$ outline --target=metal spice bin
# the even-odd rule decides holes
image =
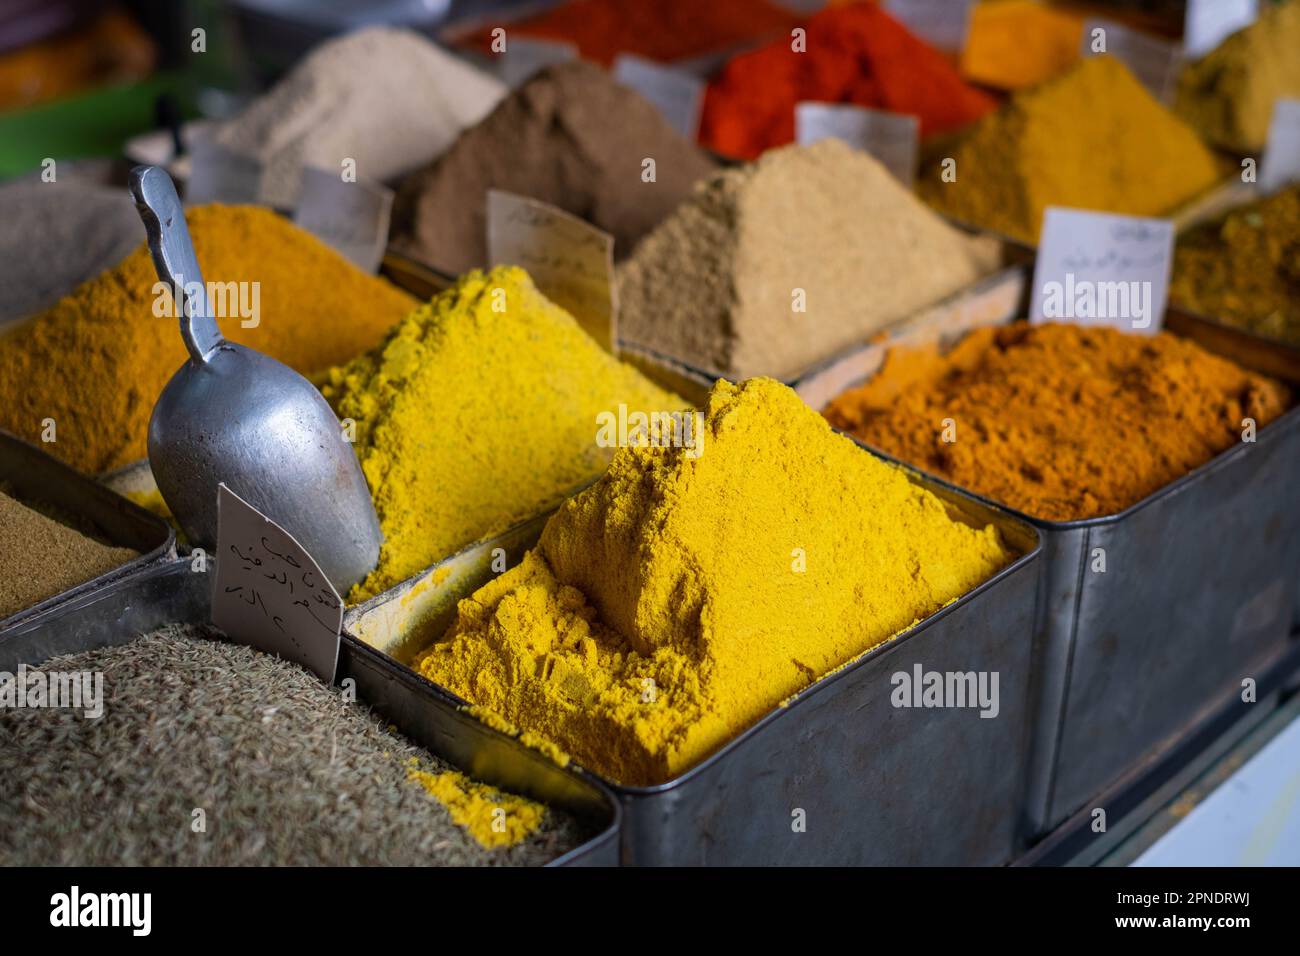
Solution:
[[[1034,837],[1047,833],[1121,777],[1164,752],[1193,730],[1206,709],[1239,700],[1242,679],[1259,676],[1287,650],[1300,601],[1300,510],[1290,489],[1300,472],[1300,407],[1259,430],[1255,444],[1241,443],[1119,514],[1078,521],[1052,522],[1009,510],[1036,528],[1042,538],[1042,587],[1034,631],[1036,647],[1032,764],[1024,808],[1026,831]],[[1226,327],[1200,344],[1248,367],[1261,368],[1258,344]],[[836,392],[811,379],[798,387],[805,399],[819,409]],[[1097,548],[1105,549],[1106,572],[1091,571]]]
[[[461,712],[410,671],[346,636],[340,648],[338,680],[355,679],[359,699],[366,701],[411,740],[464,770],[472,777],[568,811],[599,831],[595,837],[550,862],[548,866],[617,864],[620,811],[611,794],[589,775],[560,768],[543,756]],[[205,622],[210,620],[210,575],[192,571],[189,558],[161,561],[135,574],[73,597],[48,614],[25,620],[0,633],[0,671],[16,672],[20,665],[36,666],[54,656],[127,643],[170,622]]]
[[[813,684],[686,773],[657,787],[628,787],[605,781],[623,806],[622,862],[626,864],[1002,864],[1018,852],[1017,811],[1028,763],[1032,620],[1037,589],[1039,556],[1037,536],[1027,524],[946,484],[908,472],[974,525],[994,524],[1021,557],[985,583],[892,640]],[[346,614],[345,633],[409,662],[425,640],[438,638],[455,612],[455,603],[497,573],[491,565],[499,547],[511,565],[536,541],[544,516],[471,548]],[[892,706],[890,676],[919,664],[929,671],[998,671],[1000,708],[997,718],[985,719],[972,709],[905,709]],[[807,831],[795,833],[793,813],[803,810]],[[437,692],[452,703],[461,700],[440,686]]]
[[[19,500],[51,506],[115,546],[128,547],[139,552],[138,556],[107,572],[25,609],[0,622],[0,637],[4,636],[12,625],[44,614],[73,597],[93,591],[145,567],[174,555],[175,540],[171,527],[164,521],[32,445],[6,432],[0,431],[0,485],[7,486]]]

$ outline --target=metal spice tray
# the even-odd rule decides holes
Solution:
[[[354,678],[359,699],[364,700],[409,739],[460,768],[473,778],[569,812],[598,830],[597,836],[550,862],[550,866],[585,865],[613,865],[617,863],[620,810],[612,795],[590,775],[557,766],[549,759],[463,713],[413,673],[346,636],[341,643],[337,679]],[[193,571],[189,559],[162,561],[136,574],[71,599],[47,615],[26,620],[0,633],[0,671],[16,672],[20,665],[36,666],[54,656],[122,644],[171,622],[205,622],[210,620],[210,575]]]
[[[908,471],[913,480],[935,492],[963,519],[980,527],[991,522],[1022,556],[988,581],[901,634],[806,688],[693,768],[672,780],[654,787],[629,787],[605,780],[623,807],[621,860],[626,864],[1003,864],[1020,849],[1019,810],[1029,760],[1033,619],[1039,572],[1038,538],[1028,524],[951,486]],[[428,640],[439,637],[454,615],[455,604],[502,569],[501,557],[512,566],[540,534],[545,516],[467,549],[423,575],[347,612],[344,632],[409,663]],[[998,672],[1000,714],[987,720],[968,708],[906,709],[891,705],[891,675],[920,665],[927,671]],[[792,815],[802,809],[807,831],[794,832]],[[446,689],[430,684],[450,704],[464,703]]]
[[[1258,432],[1255,444],[1240,443],[1121,513],[1078,521],[1052,522],[1008,509],[1037,529],[1042,539],[1042,587],[1035,629],[1037,694],[1032,767],[1025,805],[1025,821],[1034,836],[1047,833],[1135,768],[1190,733],[1202,711],[1240,694],[1242,679],[1259,676],[1293,644],[1292,626],[1300,612],[1300,513],[1292,490],[1300,469],[1300,410],[1297,406]],[[1225,326],[1221,334],[1200,344],[1243,365],[1258,368],[1258,345]],[[818,409],[830,395],[816,380],[802,383],[800,393]],[[1106,551],[1106,573],[1090,570],[1096,548]]]
[[[7,486],[20,501],[49,505],[115,546],[130,547],[140,555],[107,572],[25,609],[0,622],[0,640],[17,623],[43,615],[74,597],[95,591],[176,554],[172,528],[164,521],[32,445],[4,431],[0,431],[0,485]]]

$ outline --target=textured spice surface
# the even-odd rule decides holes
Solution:
[[[806,50],[796,51],[788,34],[757,50],[741,54],[730,61],[709,84],[701,116],[700,142],[725,155],[750,159],[771,148],[795,141],[795,105],[802,101],[846,103],[918,116],[922,137],[960,127],[984,115],[996,105],[993,98],[967,85],[943,55],[916,37],[872,2],[823,11],[806,22]]]
[[[217,128],[217,141],[236,152],[254,157],[264,164],[260,201],[283,208],[291,207],[297,199],[303,165],[338,173],[345,158],[355,161],[358,176],[383,182],[411,171],[441,153],[464,128],[481,120],[507,92],[504,84],[409,30],[376,27],[349,33],[312,51],[285,78],[236,117]]]
[[[1292,186],[1262,200],[1233,211],[1215,221],[1200,226],[1180,237],[1176,246],[1170,301],[1194,311],[1300,347],[1300,185]]]
[[[940,500],[829,428],[793,391],[769,379],[756,379],[737,385],[722,381],[713,388],[706,412],[704,451],[693,459],[685,449],[642,447],[621,449],[599,482],[563,505],[523,562],[460,603],[456,624],[419,661],[421,673],[517,726],[551,739],[585,766],[624,784],[659,784],[695,764],[799,689],[921,619],[989,577],[1012,558],[991,526],[978,530],[951,518]]]
[[[1061,522],[1121,512],[1242,440],[1242,418],[1253,417],[1260,428],[1282,413],[1291,401],[1286,386],[1255,374],[1166,332],[1148,338],[1101,327],[1020,324],[972,331],[945,357],[932,350],[892,351],[875,379],[834,399],[824,412],[831,424],[904,461],[1033,516]],[[944,441],[945,418],[955,423],[955,441]]]
[[[589,221],[614,236],[616,256],[627,256],[634,243],[688,195],[694,182],[712,171],[715,163],[667,124],[657,108],[592,64],[576,62],[545,69],[515,91],[483,122],[464,133],[438,161],[403,181],[394,203],[392,240],[395,247],[417,259],[454,274],[486,265],[486,194],[489,189],[501,189],[547,202]],[[648,157],[655,160],[654,182],[643,180],[643,163]]]
[[[799,21],[794,13],[782,6],[762,0],[657,0],[653,4],[640,0],[572,0],[529,17],[501,22],[509,34],[573,43],[583,58],[609,67],[619,53],[626,52],[664,62],[690,58],[714,52],[743,41],[789,31]],[[466,43],[486,52],[490,47],[492,25],[466,38]]]
[[[28,440],[39,441],[45,417],[55,419],[57,441],[42,445],[50,453],[84,471],[97,474],[145,457],[148,421],[159,392],[187,357],[176,318],[154,316],[156,271],[143,243],[116,267],[86,283],[35,318],[0,337],[0,426]],[[415,306],[416,301],[385,281],[362,272],[317,239],[271,211],[259,207],[213,205],[186,210],[189,229],[206,282],[259,283],[260,321],[255,328],[243,328],[238,314],[218,320],[224,337],[266,353],[310,377],[373,346],[388,328]],[[171,296],[163,294],[169,312]]]
[[[945,155],[956,161],[956,181],[943,183],[938,165],[924,170],[917,190],[934,207],[955,218],[1033,244],[1037,239],[1044,209],[1050,205],[1141,215],[1165,215],[1216,183],[1216,161],[1191,130],[1156,101],[1122,64],[1107,55],[1085,59],[1063,76],[1018,95],[997,112],[975,123]]]
[[[7,865],[513,865],[546,863],[586,837],[569,815],[503,796],[507,830],[513,813],[520,810],[536,825],[515,845],[488,851],[453,819],[449,809],[408,778],[412,762],[435,776],[452,768],[385,727],[379,719],[303,669],[193,627],[174,625],[131,643],[51,660],[40,669],[62,672],[102,672],[103,716],[88,720],[81,710],[0,708],[0,861]],[[196,808],[204,811],[205,833],[192,830]]]
[[[1053,8],[1037,0],[985,0],[972,7],[967,41],[961,55],[961,70],[966,77],[984,85],[1007,90],[1019,90],[1041,83],[1065,71],[1080,59],[1084,25],[1082,17],[1073,12]]]
[[[738,377],[758,375],[789,377],[956,291],[997,267],[999,252],[994,240],[971,238],[944,223],[891,176],[876,160],[833,139],[806,147],[790,146],[769,152],[754,164],[718,172],[646,239],[619,271],[620,337],[696,366]]]
[[[489,272],[473,272],[403,320],[381,345],[342,368],[332,370],[323,391],[340,416],[357,421],[355,448],[373,496],[385,539],[376,570],[348,596],[354,603],[394,585],[462,547],[536,513],[603,469],[612,451],[596,445],[598,413],[617,410],[620,402],[640,411],[673,410],[685,404],[604,351],[568,314],[543,296],[521,268],[500,267]]]
[[[408,778],[417,783],[446,807],[454,823],[463,828],[486,850],[512,846],[528,838],[545,820],[547,808],[528,799],[503,793],[492,787],[472,780],[457,771],[431,772],[419,769],[417,760],[413,758],[408,765]]]
[[[108,546],[92,539],[29,507],[0,491],[0,620],[122,565],[138,555],[130,548]]]
[[[1265,146],[1275,99],[1300,97],[1300,0],[1290,0],[1275,6],[1265,6],[1254,24],[1230,36],[1204,57],[1185,66],[1180,76],[1176,102],[1178,112],[1210,142],[1225,148],[1243,151],[1257,150]]]

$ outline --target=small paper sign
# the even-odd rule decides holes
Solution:
[[[1252,24],[1256,20],[1258,12],[1258,0],[1186,0],[1184,23],[1183,47],[1189,57],[1199,57],[1213,50],[1229,35]]]
[[[203,204],[217,202],[233,204],[259,202],[263,168],[260,161],[228,149],[216,142],[210,131],[196,136],[191,149],[191,161],[189,177],[186,183],[185,199],[188,204]]]
[[[569,62],[578,58],[578,48],[573,44],[511,35],[507,29],[506,48],[504,52],[491,54],[498,78],[510,88],[514,89],[528,80],[539,71],[549,66]]]
[[[308,167],[303,172],[297,207],[293,217],[296,224],[312,233],[342,254],[362,270],[374,273],[380,264],[387,241],[394,193],[386,187],[361,180],[344,182],[341,172]]]
[[[621,54],[614,60],[613,75],[616,81],[636,91],[656,106],[671,126],[685,137],[693,140],[697,132],[704,93],[704,83],[698,78],[680,70],[666,67],[653,61],[629,54]]]
[[[888,13],[907,27],[909,31],[939,49],[951,52],[960,51],[965,47],[970,21],[971,0],[885,0],[884,7]]]
[[[343,602],[313,558],[291,535],[221,483],[218,488],[217,570],[212,605],[212,622],[233,639],[300,664],[332,684],[337,666],[343,610]]]
[[[1080,50],[1084,57],[1109,54],[1124,64],[1145,87],[1158,99],[1166,103],[1171,100],[1181,62],[1181,51],[1176,44],[1106,19],[1094,18],[1086,21]]]
[[[1271,192],[1294,180],[1300,180],[1300,100],[1284,98],[1275,99],[1269,130],[1268,140],[1260,171],[1260,186],[1263,191]]]
[[[1163,322],[1173,251],[1174,230],[1172,221],[1053,207],[1045,211],[1034,273],[1030,319],[1034,322],[1070,322],[1082,325],[1110,325],[1124,331],[1156,333]]]
[[[918,117],[855,106],[802,101],[795,106],[796,141],[804,146],[828,138],[837,138],[871,155],[883,164],[900,182],[911,188],[915,178],[919,145],[919,122]]]
[[[571,313],[589,334],[612,353],[616,340],[616,306],[613,278],[613,237],[581,219],[541,201],[498,190],[489,190],[487,201],[487,251],[490,265],[515,265],[524,268],[547,297]]]

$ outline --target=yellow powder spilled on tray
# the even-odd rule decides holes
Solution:
[[[936,156],[918,181],[918,192],[936,209],[958,220],[1034,245],[1046,206],[1060,206],[1137,215],[1166,215],[1214,185],[1218,174],[1215,159],[1188,126],[1155,100],[1121,63],[1107,55],[1085,59],[1062,76],[1017,95],[999,111],[975,123],[943,156],[955,160],[955,181],[943,182],[943,167]]]
[[[545,298],[522,269],[501,266],[489,272],[473,271],[402,321],[376,349],[329,373],[323,392],[341,418],[356,421],[355,448],[373,496],[385,539],[376,570],[348,596],[351,604],[385,590],[465,546],[538,513],[602,471],[614,449],[597,445],[598,415],[618,413],[619,404],[644,412],[679,409],[685,404],[603,350],[568,313]]]
[[[621,449],[599,482],[562,505],[524,561],[460,603],[455,624],[416,663],[422,674],[512,724],[552,740],[582,764],[626,785],[661,783],[695,764],[801,688],[922,619],[987,579],[1013,558],[993,527],[974,528],[956,519],[937,497],[910,481],[905,473],[835,434],[793,391],[767,378],[716,384],[707,403],[701,450],[644,446]]]
[[[116,267],[87,282],[41,314],[0,337],[0,426],[32,442],[41,441],[46,419],[54,419],[56,440],[40,447],[83,471],[99,474],[145,457],[148,420],[160,391],[187,357],[168,293],[161,294],[167,317],[155,315],[157,275],[147,248],[142,244]],[[233,296],[223,292],[226,316],[218,319],[224,337],[263,352],[310,377],[374,345],[389,328],[416,305],[416,301],[382,279],[364,273],[318,239],[270,210],[256,207],[210,205],[186,210],[187,223],[206,282],[236,283]]]
[[[411,758],[407,779],[419,784],[431,795],[446,807],[454,823],[463,828],[485,849],[511,847],[523,841],[541,825],[547,812],[544,806],[522,797],[504,793],[455,771],[431,772],[418,769],[418,759]]]

